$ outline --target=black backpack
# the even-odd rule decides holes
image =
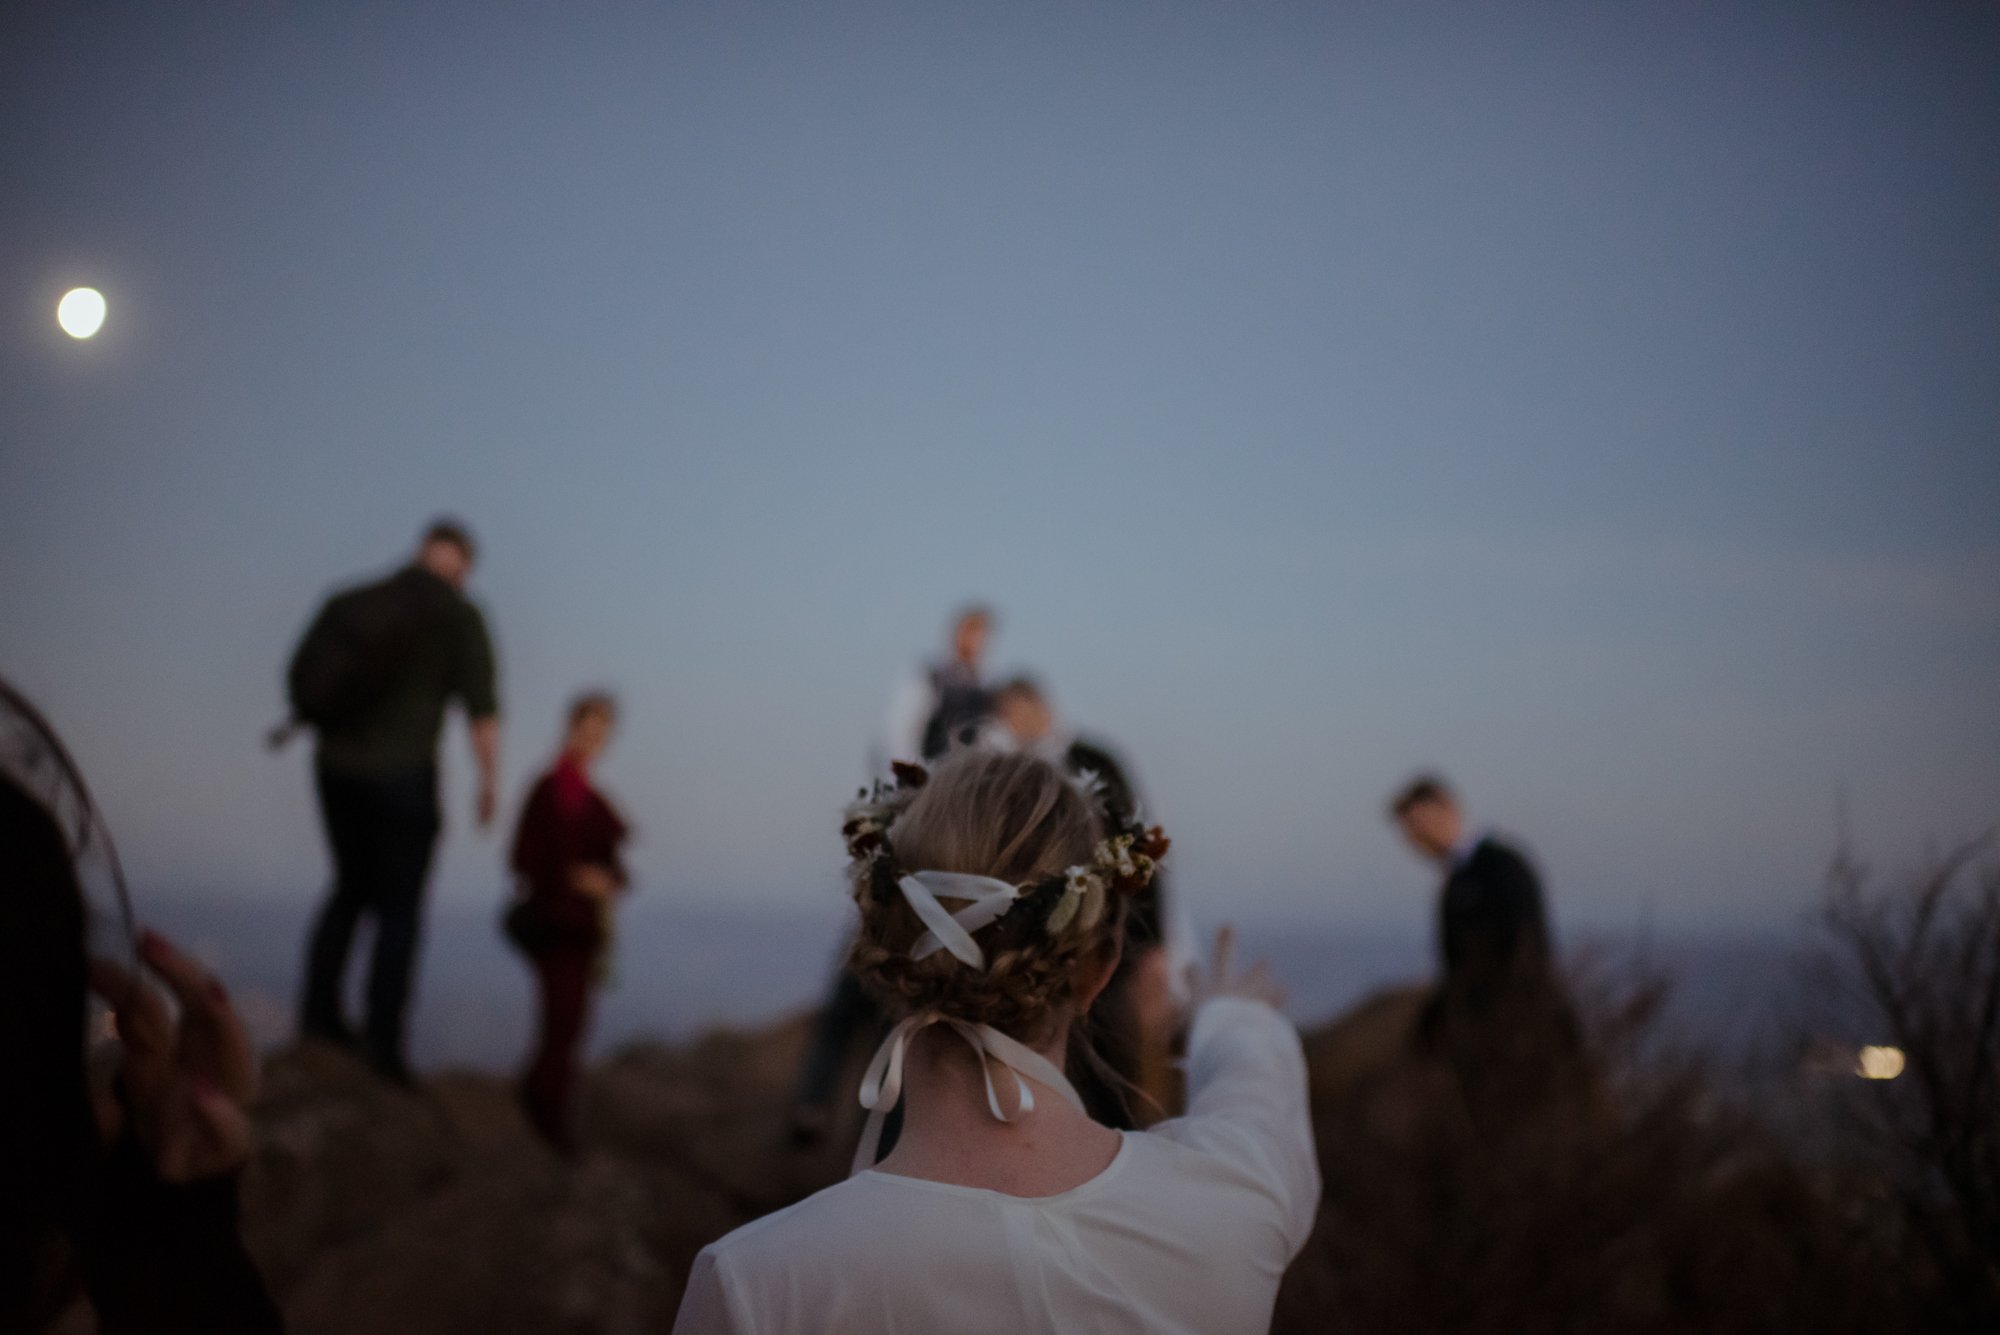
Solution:
[[[288,696],[294,719],[324,732],[357,722],[390,691],[430,618],[453,597],[449,587],[418,571],[406,570],[385,580],[338,593],[327,600],[294,651],[287,672]]]

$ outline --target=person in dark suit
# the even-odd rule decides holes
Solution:
[[[1475,1123],[1489,1128],[1504,1124],[1547,1100],[1574,1072],[1580,1046],[1576,1023],[1553,964],[1542,885],[1533,867],[1519,851],[1494,836],[1468,832],[1457,798],[1441,778],[1425,774],[1408,783],[1393,799],[1390,811],[1408,843],[1445,872],[1437,921],[1443,977],[1423,1017],[1420,1039],[1452,1064]]]

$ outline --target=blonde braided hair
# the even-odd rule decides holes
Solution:
[[[1103,911],[1068,914],[1053,933],[1047,926],[1062,897],[1065,869],[1089,862],[1106,831],[1095,802],[1052,765],[1029,755],[967,749],[944,760],[893,822],[893,860],[880,847],[856,857],[848,872],[861,921],[847,964],[894,1017],[927,1010],[993,1028],[1027,1043],[1043,1041],[1057,1016],[1072,1001],[1071,979],[1078,962],[1121,941],[1125,896],[1101,891]],[[899,892],[891,866],[968,873],[1039,888],[975,935],[988,960],[985,970],[971,969],[943,950],[914,961],[908,953],[925,928]]]

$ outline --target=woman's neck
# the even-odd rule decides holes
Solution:
[[[990,1111],[980,1063],[969,1046],[947,1027],[935,1025],[917,1037],[906,1060],[903,1127],[894,1150],[878,1167],[891,1174],[982,1188],[1025,1197],[1056,1195],[1090,1180],[1110,1164],[1122,1141],[1118,1133],[1091,1120],[1058,1091],[1029,1080],[1034,1096],[1034,1110],[1022,1114],[1015,1109],[1016,1093],[1012,1071],[994,1064],[993,1083],[1012,1121],[1000,1122]],[[1038,1051],[1061,1070],[1069,1029],[1064,1023]]]

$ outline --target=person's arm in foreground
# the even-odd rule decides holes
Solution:
[[[1294,1254],[1311,1230],[1321,1191],[1310,1113],[1307,1070],[1297,1031],[1278,1011],[1285,995],[1265,961],[1239,971],[1236,961],[1234,929],[1226,926],[1218,931],[1209,970],[1190,969],[1193,1022],[1187,1045],[1188,1110],[1182,1122],[1201,1129],[1194,1137],[1243,1165],[1269,1191],[1282,1210],[1287,1241]]]
[[[172,991],[181,1011],[177,1023],[157,989],[117,963],[92,961],[91,987],[113,1005],[123,1049],[115,1103],[103,1115],[112,1149],[102,1171],[102,1188],[94,1217],[80,1239],[85,1281],[103,1335],[202,1332],[206,1335],[261,1335],[282,1330],[282,1319],[239,1238],[236,1175],[249,1156],[253,1139],[246,1106],[257,1090],[257,1064],[246,1035],[220,983],[161,938],[148,932],[140,945],[143,961]]]
[[[672,1335],[746,1335],[730,1308],[717,1263],[709,1252],[704,1251],[697,1256],[684,1292]]]

